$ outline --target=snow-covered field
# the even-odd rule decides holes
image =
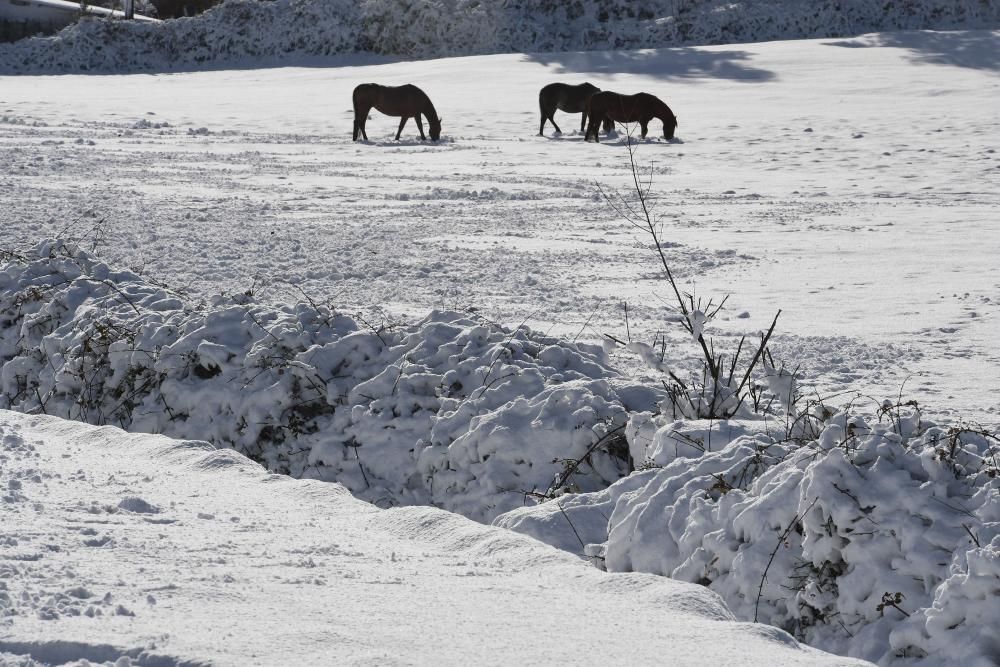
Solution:
[[[885,662],[989,664],[1000,652],[989,630],[1000,617],[997,466],[1000,205],[1000,32],[883,33],[856,38],[640,51],[481,56],[409,63],[347,57],[293,67],[158,74],[0,77],[0,205],[4,248],[18,251],[0,280],[3,407],[12,406],[232,445],[279,471],[336,481],[380,504],[431,503],[518,530],[616,569],[661,574],[710,586],[743,621],[758,616],[822,647]],[[0,649],[50,662],[159,653],[196,661],[273,662],[268,632],[300,602],[318,614],[357,596],[333,628],[313,626],[293,643],[304,661],[328,655],[330,631],[345,660],[416,662],[497,654],[498,661],[602,658],[590,648],[599,626],[614,637],[606,657],[641,663],[668,650],[680,661],[817,661],[771,631],[688,619],[687,612],[721,618],[729,613],[705,591],[641,575],[606,577],[536,544],[427,509],[376,511],[318,482],[275,481],[233,454],[2,413],[4,513],[0,619]],[[698,350],[681,328],[649,240],[610,211],[599,191],[626,192],[632,179],[623,137],[586,145],[574,117],[556,114],[565,135],[538,137],[537,90],[555,79],[661,95],[681,119],[676,140],[640,142],[636,158],[654,166],[652,191],[669,262],[679,283],[703,297],[731,296],[709,332],[722,349],[765,328],[781,308],[771,352],[798,375],[799,391],[845,413],[778,412],[770,422],[684,423],[649,414],[661,375],[621,348],[601,350],[602,334],[663,345],[666,364],[685,378]],[[429,93],[444,121],[441,142],[392,141],[397,122],[373,113],[366,143],[351,143],[350,91],[363,82],[416,83]],[[399,608],[425,606],[431,589],[450,615],[410,659],[395,649],[414,630]],[[394,635],[369,642],[357,581],[403,583],[372,608]],[[262,641],[219,643],[192,630],[244,606],[262,612],[218,630]],[[533,506],[530,498],[582,452],[585,462],[559,501]],[[483,634],[508,654],[453,621],[474,619],[481,599],[512,623]],[[491,570],[503,584],[440,584],[458,561],[465,574]],[[624,427],[627,453],[587,449]],[[93,648],[89,609],[116,648]],[[95,559],[73,560],[74,539],[95,541]],[[84,528],[45,508],[111,522]],[[524,610],[540,605],[559,645]],[[607,488],[628,458],[642,469]],[[91,256],[39,240],[76,239]],[[577,646],[589,639],[584,655],[540,648]],[[158,539],[180,555],[159,560]],[[448,653],[429,640],[448,632]],[[492,322],[534,329],[508,334]],[[923,414],[895,403],[916,398]]]
[[[153,75],[4,77],[0,84],[0,181],[6,244],[25,245],[67,229],[80,235],[102,220],[99,254],[197,295],[250,290],[278,302],[309,297],[350,309],[387,309],[391,319],[420,317],[431,308],[475,309],[492,319],[595,341],[603,331],[626,338],[625,301],[632,338],[651,342],[659,331],[673,336],[679,328],[668,322],[668,295],[645,239],[610,211],[596,188],[627,189],[627,154],[621,140],[585,145],[564,113],[563,137],[538,137],[537,91],[546,82],[590,80],[607,89],[651,91],[663,97],[679,116],[678,143],[650,142],[639,147],[638,159],[655,165],[653,188],[671,263],[681,283],[705,296],[731,295],[716,334],[730,338],[765,328],[780,307],[775,353],[822,395],[842,391],[916,399],[942,417],[998,422],[1000,285],[995,269],[1000,232],[994,223],[1000,191],[997,32],[877,34],[861,38],[651,51],[473,57],[393,64],[238,70]],[[350,91],[363,81],[419,84],[430,94],[445,122],[441,144],[420,143],[411,124],[403,142],[393,142],[394,121],[373,115],[370,144],[351,144]]]

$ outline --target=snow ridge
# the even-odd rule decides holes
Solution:
[[[497,53],[651,48],[855,35],[867,32],[922,29],[986,28],[1000,24],[1000,4],[975,0],[924,0],[878,3],[867,0],[773,0],[766,2],[726,2],[719,0],[655,0],[637,5],[627,0],[579,0],[569,3],[546,0],[512,0],[504,3],[469,0],[404,1],[394,0],[277,0],[273,1],[230,0],[200,16],[155,24],[87,19],[52,37],[29,39],[0,47],[0,72],[16,73],[83,72],[113,72],[198,68],[236,62],[289,62],[309,57],[369,53],[414,59]]]

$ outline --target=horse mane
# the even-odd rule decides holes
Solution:
[[[433,104],[428,96],[425,93],[423,96],[429,111],[429,114],[427,114],[428,122],[436,125],[439,121],[439,117]]]

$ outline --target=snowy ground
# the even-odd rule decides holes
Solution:
[[[800,646],[786,634],[768,626],[734,622],[722,602],[707,589],[650,574],[604,574],[572,556],[515,533],[478,524],[440,510],[419,507],[381,511],[348,495],[340,486],[273,475],[231,450],[215,450],[206,443],[173,440],[0,411],[0,473],[4,518],[0,544],[0,664],[25,665],[86,661],[119,665],[382,664],[647,664],[679,664],[804,665],[863,664]]]
[[[628,300],[631,336],[648,342],[663,329],[677,337],[680,327],[666,322],[668,298],[645,240],[603,204],[594,182],[614,190],[628,187],[627,153],[620,139],[594,146],[581,141],[576,117],[557,114],[565,135],[538,137],[537,89],[551,81],[591,81],[606,89],[655,92],[679,115],[678,142],[652,141],[639,147],[639,161],[655,163],[654,191],[676,277],[705,297],[732,294],[716,335],[726,338],[765,328],[780,307],[776,352],[820,392],[851,391],[873,396],[916,398],[936,417],[998,423],[1000,282],[995,269],[1000,236],[995,220],[1000,191],[1000,117],[998,113],[1000,32],[880,34],[859,38],[630,52],[491,56],[374,64],[340,59],[300,67],[108,76],[0,77],[0,203],[5,245],[26,245],[65,229],[81,236],[103,219],[98,254],[200,295],[254,288],[267,300],[300,300],[297,285],[317,301],[416,319],[433,307],[470,308],[507,323],[596,340],[603,331],[626,337],[622,303]],[[350,90],[364,81],[419,84],[431,95],[445,123],[441,144],[421,144],[410,124],[404,141],[394,143],[395,120],[373,114],[367,144],[351,144]],[[695,351],[680,340],[674,359]]]
[[[763,328],[781,307],[775,353],[821,393],[844,391],[862,413],[873,398],[918,398],[930,418],[1000,423],[997,249],[999,32],[880,34],[861,38],[635,52],[475,57],[413,63],[339,59],[290,68],[121,76],[0,77],[0,249],[25,249],[47,236],[75,237],[102,259],[124,264],[197,297],[253,289],[260,303],[311,300],[363,312],[368,322],[417,320],[432,308],[469,309],[501,322],[593,341],[603,332],[648,341],[666,329],[668,364],[683,368],[695,350],[680,333],[647,241],[609,211],[597,189],[628,189],[627,150],[620,139],[585,145],[575,117],[557,115],[566,135],[537,137],[536,90],[549,80],[592,81],[607,89],[658,92],[681,117],[677,142],[653,140],[638,147],[640,163],[655,162],[654,191],[669,260],[679,280],[704,296],[733,295],[714,335],[721,346]],[[234,663],[287,661],[291,645],[298,661],[478,661],[629,660],[816,662],[775,630],[717,622],[731,615],[710,591],[646,575],[604,575],[536,543],[430,509],[375,510],[333,486],[267,475],[237,453],[0,412],[0,651],[46,662],[175,659]],[[657,464],[605,490],[512,513],[518,529],[577,551],[564,503],[611,570],[635,569],[709,583],[741,615],[793,627],[804,608],[816,609],[815,644],[889,662],[900,656],[995,658],[996,594],[996,438],[973,430],[942,430],[898,411],[887,424],[840,414],[807,446],[739,441],[688,464],[671,440],[682,426],[663,419],[628,442],[633,458]],[[483,494],[492,475],[466,464],[531,468],[544,486],[560,458],[539,443],[564,445],[578,400],[555,410],[555,423],[526,410],[521,423],[475,417],[477,428],[496,421],[502,453],[469,436],[442,470]],[[395,380],[383,387],[403,405],[414,393],[430,403],[409,420],[449,427],[438,378],[420,355],[494,369],[500,358],[465,323],[445,343],[362,357]],[[86,356],[90,339],[68,325],[25,351],[18,346],[48,332],[43,311],[26,330],[8,330],[7,400],[31,401],[16,375],[30,366],[44,382],[40,408],[73,414],[73,368],[56,366]],[[372,143],[350,144],[350,90],[363,81],[415,82],[430,93],[445,121],[441,143],[393,142],[396,122],[376,114],[367,126]],[[409,485],[414,443],[423,431],[393,419],[385,451],[354,442]],[[552,349],[516,342],[528,370],[516,377],[557,391]],[[21,267],[0,276],[14,320],[44,304],[44,293],[18,293]],[[352,339],[327,324],[297,340],[319,369],[316,341],[332,356]],[[39,285],[63,282],[56,268],[78,261],[45,252],[27,271]],[[136,315],[162,297],[115,272]],[[183,420],[183,437],[215,437],[237,426]],[[365,386],[348,424],[384,414]],[[249,404],[266,395],[231,383],[228,356],[217,379]],[[817,576],[792,599],[785,581],[811,562]],[[613,361],[654,387],[660,378],[618,351]],[[875,606],[882,590],[898,591],[909,619]],[[208,378],[160,366],[186,390],[211,386]],[[238,308],[228,310],[257,337],[275,335]],[[217,422],[235,421],[189,392],[182,395]],[[326,427],[287,446],[303,452],[334,432]],[[107,286],[99,280],[66,287],[77,301]],[[436,503],[478,517],[450,488]],[[281,365],[264,382],[278,394],[292,380]],[[77,317],[99,319],[108,303],[86,300]],[[147,405],[132,416],[148,426],[166,417]],[[773,458],[754,482],[743,478],[762,454]],[[498,406],[461,401],[472,418]],[[512,339],[490,330],[502,348]]]

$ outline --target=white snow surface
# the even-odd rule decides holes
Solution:
[[[637,51],[490,56],[366,65],[340,60],[321,66],[148,75],[0,77],[0,200],[6,244],[29,248],[45,237],[92,234],[83,242],[106,260],[137,269],[196,298],[255,289],[257,299],[282,304],[308,297],[350,312],[364,309],[370,322],[418,320],[433,308],[462,311],[472,306],[492,320],[596,343],[604,332],[649,344],[661,333],[676,346],[667,366],[683,375],[698,352],[678,325],[648,239],[614,215],[596,189],[626,192],[631,181],[623,139],[583,144],[571,116],[556,113],[567,135],[538,138],[537,90],[552,80],[591,80],[605,89],[657,92],[681,118],[677,143],[652,140],[637,147],[640,165],[654,164],[653,197],[675,277],[702,297],[730,295],[725,311],[707,327],[721,349],[734,349],[739,336],[763,331],[781,308],[773,346],[777,362],[799,371],[799,384],[819,392],[917,399],[939,418],[998,422],[1000,285],[995,269],[1000,230],[994,223],[1000,195],[999,32],[886,33],[852,39]],[[400,143],[390,140],[397,124],[375,113],[369,124],[373,142],[351,144],[350,90],[364,81],[419,84],[430,94],[444,120],[444,138],[437,144],[415,141],[412,123]],[[615,351],[612,362],[657,382],[660,377]]]
[[[786,634],[768,626],[735,622],[722,601],[707,589],[648,574],[605,574],[565,553],[526,537],[430,508],[381,510],[354,498],[338,485],[274,475],[237,453],[202,442],[129,434],[112,427],[98,428],[64,420],[0,411],[0,482],[4,515],[0,534],[0,664],[28,667],[51,664],[97,665],[460,664],[535,664],[571,661],[576,664],[670,664],[823,665],[862,664],[799,645]]]

